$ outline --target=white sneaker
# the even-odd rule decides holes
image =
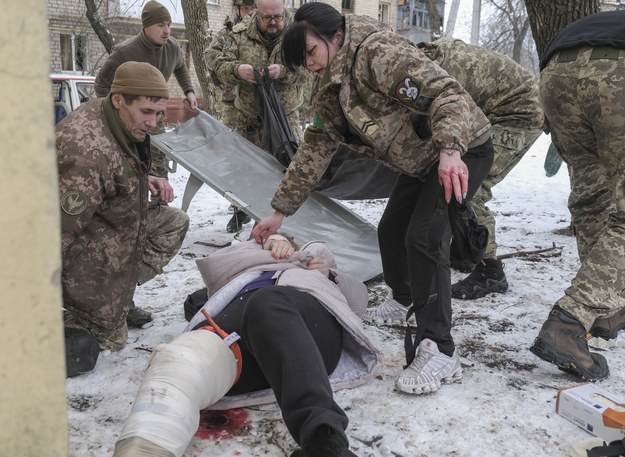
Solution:
[[[377,307],[368,308],[363,316],[363,320],[369,323],[373,323],[381,325],[388,325],[407,326],[406,321],[406,316],[408,309],[408,307],[402,305],[394,299],[390,298]],[[416,320],[414,314],[409,318],[409,323],[412,325],[416,325]]]
[[[462,369],[458,355],[456,350],[451,357],[447,356],[439,351],[436,343],[428,338],[422,340],[416,351],[416,355],[413,361],[402,373],[396,381],[396,389],[404,392],[418,395],[436,392],[441,387],[441,383],[448,383],[457,382],[462,379]]]

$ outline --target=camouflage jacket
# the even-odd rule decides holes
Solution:
[[[235,86],[224,84],[219,78],[215,70],[216,68],[217,59],[223,55],[225,46],[229,41],[228,37],[230,32],[228,28],[224,27],[213,36],[207,49],[204,54],[204,60],[206,63],[209,75],[214,85],[220,88],[222,95],[222,102],[230,104],[234,102],[236,96],[235,91]]]
[[[280,77],[274,81],[274,87],[282,102],[286,115],[295,111],[303,104],[304,85],[309,83],[310,79],[306,71],[302,69],[294,73],[290,73],[283,64],[282,55],[282,43],[283,35],[279,37],[271,50],[263,40],[257,28],[256,12],[248,14],[239,24],[234,26],[223,48],[223,54],[218,58],[215,69],[218,77],[225,85],[235,86],[235,107],[252,119],[256,119],[257,113],[255,98],[255,85],[242,80],[238,75],[237,69],[240,64],[249,64],[260,71],[270,64],[277,64],[281,66]],[[290,22],[290,12],[285,9],[286,21]]]
[[[429,59],[410,41],[386,28],[375,20],[363,16],[347,15],[344,43],[322,78],[317,78],[313,86],[313,106],[326,127],[312,134],[307,131],[306,140],[299,148],[272,200],[272,207],[288,215],[293,214],[311,192],[328,165],[339,144],[344,143],[352,150],[369,156],[402,173],[412,176],[423,176],[438,159],[440,148],[456,149],[464,154],[469,147],[478,145],[487,140],[490,126],[489,121],[460,84]]]
[[[109,93],[117,67],[123,63],[129,61],[147,62],[159,69],[168,82],[173,73],[185,95],[193,89],[191,78],[178,42],[171,35],[163,47],[152,44],[143,31],[114,47],[111,53],[97,74],[95,82],[95,90],[98,97],[105,97]]]
[[[538,98],[538,80],[534,75],[506,55],[450,38],[445,38],[430,42],[419,43],[418,47],[430,58],[459,82],[486,115],[491,123],[531,130],[543,128],[544,114]]]
[[[134,143],[111,106],[110,97],[94,99],[73,112],[56,126],[56,145],[58,165],[62,231],[62,279],[64,308],[82,318],[108,329],[113,329],[122,324],[130,307],[136,286],[138,270],[146,237],[146,232],[149,156],[149,140],[142,143]]]

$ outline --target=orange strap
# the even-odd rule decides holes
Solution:
[[[235,385],[241,375],[242,367],[242,356],[240,348],[237,342],[241,337],[235,332],[229,334],[220,328],[206,311],[203,308],[201,311],[210,325],[202,327],[198,330],[208,330],[217,334],[232,351],[237,363],[237,373],[234,383]]]

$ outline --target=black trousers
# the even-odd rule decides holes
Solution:
[[[444,201],[444,190],[438,181],[438,162],[432,166],[424,180],[401,174],[398,178],[378,226],[378,236],[385,282],[391,288],[393,296],[398,302],[408,306],[411,302],[415,305],[418,331],[422,339],[429,338],[437,343],[440,351],[448,355],[453,354],[455,348],[451,333],[451,291],[450,252],[451,232],[449,218],[457,215],[459,205],[453,196],[450,205]],[[489,140],[482,145],[469,149],[462,158],[469,170],[469,181],[467,199],[471,198],[491,168],[493,157],[493,143]]]
[[[232,301],[215,319],[216,323],[227,332],[237,332],[241,337],[240,345],[243,359],[242,375],[227,395],[251,392],[271,387],[274,392],[288,430],[298,444],[306,442],[320,425],[327,425],[343,436],[348,423],[347,416],[334,400],[328,377],[338,364],[342,349],[343,328],[318,300],[309,294],[287,286],[269,286],[250,292]]]

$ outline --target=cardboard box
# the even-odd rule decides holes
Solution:
[[[561,390],[557,394],[556,412],[560,415],[582,428],[607,442],[622,440],[625,436],[625,400],[591,383]]]

